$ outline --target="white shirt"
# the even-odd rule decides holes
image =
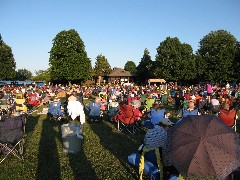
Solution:
[[[212,105],[215,106],[219,105],[219,100],[215,99],[212,99],[211,102]]]
[[[78,116],[80,116],[80,120],[81,124],[85,123],[85,115],[82,104],[78,101],[68,101],[68,107],[67,105],[68,112],[71,117],[73,120]]]

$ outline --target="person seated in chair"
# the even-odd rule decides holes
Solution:
[[[112,96],[111,100],[109,100],[109,105],[108,116],[108,120],[112,122],[114,121],[114,116],[118,114],[119,112],[119,104],[116,99],[116,96]]]
[[[218,115],[219,119],[220,119],[226,124],[230,127],[236,126],[235,121],[235,119],[238,119],[237,112],[236,110],[230,107],[228,103],[224,103]],[[236,127],[235,128],[236,130]]]
[[[59,122],[64,116],[64,114],[61,108],[61,103],[59,98],[57,97],[55,97],[53,101],[49,103],[48,115],[49,114],[53,116],[58,117]]]
[[[178,174],[178,172],[175,168],[170,162],[168,156],[166,148],[167,141],[168,131],[174,123],[172,122],[167,118],[162,118],[158,121],[160,122],[154,126],[154,128],[148,130],[144,138],[144,142],[142,146],[142,147],[139,148],[141,154],[143,150],[144,151],[144,146],[149,149],[159,148],[160,157],[163,165],[163,169],[164,175],[165,177],[171,174]],[[144,155],[145,159],[150,162],[157,166],[158,165],[157,161],[157,157],[154,150],[149,150],[151,151],[144,152]]]
[[[83,106],[80,101],[78,101],[76,97],[73,95],[71,95],[68,99],[68,103],[67,107],[69,116],[71,116],[71,119],[74,120],[75,120],[79,115],[80,119],[81,124],[85,123],[85,114],[83,108]]]
[[[220,110],[220,103],[218,99],[217,99],[215,95],[214,95],[210,101],[210,108],[213,114],[217,114]]]
[[[96,97],[95,102],[89,102],[89,103],[86,107],[86,108],[89,112],[89,120],[92,121],[99,121],[99,119],[101,119],[103,115],[103,112],[101,110],[101,103],[102,105],[101,99],[100,97]]]
[[[143,123],[144,126],[150,129],[154,127],[154,125],[158,124],[160,119],[164,118],[165,116],[166,111],[165,109],[161,109],[159,103],[155,102],[150,110],[149,114],[147,115],[149,119],[148,120],[144,120]]]
[[[194,102],[190,100],[188,104],[188,108],[186,109],[182,109],[178,115],[178,117],[185,117],[189,115],[199,115],[198,109],[194,107],[196,106],[195,105]]]
[[[208,101],[204,95],[203,97],[203,94],[198,95],[201,97],[198,99],[200,100],[196,101],[198,109],[200,114],[207,114],[208,112]]]

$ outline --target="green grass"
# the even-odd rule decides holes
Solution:
[[[126,132],[118,132],[115,124],[105,121],[98,123],[84,124],[83,131],[84,139],[82,143],[82,148],[79,153],[73,154],[64,153],[62,149],[61,124],[69,122],[56,122],[51,120],[45,115],[38,115],[35,113],[31,116],[29,116],[27,120],[25,144],[24,161],[20,161],[15,157],[11,155],[4,162],[0,164],[0,179],[45,179],[124,179],[138,179],[138,170],[129,164],[127,158],[130,153],[135,152],[141,143],[144,133],[140,132],[134,135],[132,135]]]
[[[90,124],[86,122],[84,125],[83,130],[84,139],[82,143],[82,148],[79,153],[73,154],[64,153],[62,149],[61,124],[67,123],[69,121],[61,122],[56,122],[51,120],[45,115],[38,115],[35,112],[33,115],[29,116],[27,120],[25,144],[24,161],[20,161],[15,157],[11,155],[4,162],[0,164],[0,179],[28,180],[35,179],[39,180],[52,179],[57,179],[69,180],[74,179],[78,180],[105,179],[103,180],[112,179],[130,180],[138,179],[138,169],[131,166],[128,162],[127,158],[130,153],[137,151],[137,150],[143,139],[145,132],[139,132],[136,134],[132,135],[127,132],[117,132],[117,124],[108,122],[106,116],[103,122]],[[167,111],[173,111],[173,105],[166,106]],[[174,115],[173,120],[177,118]]]

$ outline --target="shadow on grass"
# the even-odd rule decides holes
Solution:
[[[73,172],[74,178],[75,180],[86,179],[96,180],[98,179],[96,174],[93,168],[92,167],[91,163],[88,161],[86,156],[82,148],[81,151],[78,153],[70,153],[68,154],[69,160],[70,165]]]
[[[51,121],[50,118],[47,118],[42,121],[42,127],[41,138],[39,143],[38,158],[38,165],[36,174],[36,178],[37,180],[44,179],[61,179],[61,175],[59,157],[55,137],[58,136],[57,132],[53,130],[56,122]]]
[[[26,134],[29,134],[33,132],[34,131],[40,117],[40,115],[35,116],[29,115],[28,117],[27,115],[26,128]]]
[[[124,169],[125,173],[127,173],[129,178],[133,179],[137,179],[138,177],[138,173],[136,173],[137,171],[134,172],[131,165],[130,165],[128,161],[128,157],[131,153],[136,152],[141,143],[143,136],[143,134],[139,133],[132,135],[130,133],[126,132],[118,132],[116,129],[116,125],[114,125],[107,121],[102,121],[104,122],[95,123],[91,123],[90,126],[94,133],[99,137],[101,145],[107,150],[109,151],[119,160],[120,164]],[[117,179],[123,176],[118,174],[119,177]],[[114,166],[111,164],[109,164],[109,166]]]
[[[68,153],[69,165],[71,167],[73,174],[75,180],[84,179],[89,179],[93,180],[98,179],[96,174],[93,168],[92,169],[92,165],[90,162],[87,158],[84,152],[84,142],[85,136],[83,140],[78,139],[80,140],[81,146],[80,152],[76,153]],[[60,133],[61,131],[61,125],[69,123],[69,121],[68,120],[64,120],[58,125],[59,131]],[[70,122],[74,123],[78,123],[77,120],[73,121],[70,120]],[[62,139],[60,135],[60,140],[62,143]],[[75,118],[78,119],[79,119],[79,117]]]

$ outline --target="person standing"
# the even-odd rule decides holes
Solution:
[[[212,85],[211,85],[208,81],[206,85],[207,95],[207,99],[210,104],[210,102],[212,93],[213,93]]]

